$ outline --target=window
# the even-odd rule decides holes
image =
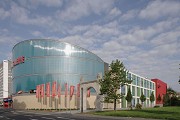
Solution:
[[[147,87],[146,80],[144,80],[144,87],[146,88]]]
[[[152,89],[152,82],[150,82],[150,89]]]
[[[136,87],[132,86],[132,95],[135,96],[135,88]]]
[[[131,81],[131,73],[128,73],[127,77],[129,81],[130,79]]]
[[[143,79],[141,77],[141,87],[143,87]]]
[[[136,84],[136,76],[134,75],[132,75],[132,78],[133,82],[132,82],[135,86]]]
[[[137,85],[140,86],[140,77],[137,77]]]
[[[140,93],[140,89],[141,88],[137,87],[137,96],[141,97],[140,96],[141,92]]]
[[[147,81],[147,88],[149,88],[149,81]]]

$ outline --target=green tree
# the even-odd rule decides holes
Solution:
[[[151,106],[152,108],[152,102],[154,102],[155,101],[154,92],[151,92],[150,98]]]
[[[120,86],[125,85],[128,83],[131,83],[131,81],[127,79],[127,75],[128,71],[125,68],[124,64],[118,60],[114,61],[113,60],[111,64],[110,65],[110,69],[109,71],[105,73],[104,79],[99,80],[99,83],[101,87],[100,89],[101,95],[104,95],[106,100],[111,101],[113,101],[114,105],[114,110],[116,110],[116,104],[117,100],[122,98],[123,96],[123,94],[119,94],[117,93],[120,88]]]
[[[143,106],[143,104],[146,100],[146,98],[144,94],[143,93],[142,91],[141,94],[140,99],[142,104]]]
[[[161,102],[162,99],[161,98],[160,93],[157,98],[157,101],[160,102]]]
[[[130,87],[129,87],[127,95],[125,98],[127,101],[130,109],[132,110],[132,106],[131,102],[132,100],[132,96],[131,92]]]
[[[168,93],[166,93],[163,97],[163,106],[169,106],[170,104],[170,98]]]

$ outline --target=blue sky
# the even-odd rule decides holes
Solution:
[[[180,74],[180,18],[180,1],[176,0],[156,0],[158,1],[150,0],[109,0],[0,0],[0,61],[11,58],[11,51],[13,46],[17,43],[24,40],[36,38],[46,38],[55,39],[77,45],[89,50],[96,54],[106,62],[111,63],[112,60],[118,59],[124,62],[127,69],[142,76],[150,78],[158,78],[167,83],[171,87],[177,91],[180,91],[180,86],[178,82]]]

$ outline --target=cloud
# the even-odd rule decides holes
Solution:
[[[126,44],[137,45],[142,44],[149,40],[151,38],[158,34],[159,34],[164,31],[172,30],[173,28],[173,27],[177,26],[179,19],[172,19],[174,20],[169,20],[158,22],[151,26],[149,26],[146,28],[135,27],[131,29],[130,28],[127,34],[120,35],[119,39],[121,40],[120,43],[128,45]]]
[[[17,0],[19,1],[15,1],[17,2],[22,6],[29,9],[33,9],[36,8],[41,5],[41,6],[52,7],[61,7],[63,3],[63,0]]]
[[[33,31],[31,34],[36,37],[43,37],[43,34],[39,31]]]
[[[6,12],[3,8],[0,8],[0,19],[4,19],[10,16],[10,14],[7,10]]]
[[[122,13],[120,9],[119,11],[119,9],[115,7],[116,8],[111,9],[110,13],[109,11],[109,16],[112,17],[116,17],[120,15]]]
[[[103,13],[107,13],[113,6],[113,0],[88,0],[90,1],[82,0],[72,0],[74,1],[69,1],[69,3],[64,10],[60,10],[57,12],[57,16],[61,19],[66,21],[77,20],[81,18],[82,17],[88,16],[88,15],[92,14],[101,15]]]
[[[130,10],[128,11],[120,17],[120,21],[121,19],[124,20],[129,20],[136,17],[139,11],[140,10],[133,9],[135,10]]]
[[[160,34],[152,39],[151,42],[154,46],[157,46],[165,44],[176,43],[180,38],[180,27],[178,27],[178,28],[171,31],[165,32]]]
[[[140,18],[151,19],[157,19],[162,17],[171,16],[179,16],[180,6],[180,2],[178,1],[160,0],[156,0],[158,1],[153,1],[149,3],[145,9],[141,10],[139,16]]]

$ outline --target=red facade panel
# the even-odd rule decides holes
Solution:
[[[163,104],[163,96],[166,94],[167,90],[167,84],[161,80],[157,79],[153,79],[151,80],[155,82],[155,84],[156,88],[155,86],[156,94],[156,104]],[[162,101],[158,101],[157,99],[160,94],[161,100]]]

